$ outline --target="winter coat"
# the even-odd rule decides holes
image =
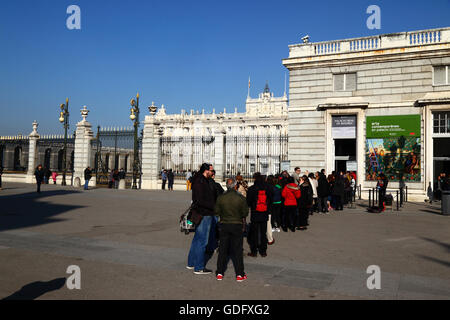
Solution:
[[[330,187],[325,175],[321,174],[319,176],[318,182],[317,193],[320,198],[328,197],[330,193],[329,190]]]
[[[332,193],[332,195],[336,196],[340,196],[342,198],[344,197],[345,191],[345,186],[344,181],[342,177],[337,177],[333,186]]]
[[[268,215],[271,208],[272,201],[273,197],[273,193],[271,187],[263,182],[259,184],[255,184],[250,187],[247,192],[247,203],[251,210],[251,221],[257,221],[259,222],[264,221],[268,221]],[[258,197],[258,192],[261,190],[265,190],[266,198],[267,212],[256,212],[256,208]]]
[[[192,188],[192,200],[197,212],[198,213],[203,216],[210,216],[214,215],[214,211],[216,196],[216,190],[213,184],[212,184],[201,174],[197,175],[199,176],[194,177]]]
[[[300,208],[310,208],[313,202],[313,190],[311,184],[307,181],[300,185],[300,188],[301,196],[298,202]]]
[[[298,186],[294,183],[289,183],[291,184],[286,185],[283,190],[282,192],[282,196],[285,200],[284,201],[284,205],[287,206],[297,206],[297,199],[299,199],[301,195],[301,192]]]
[[[42,183],[42,182],[44,179],[44,170],[42,169],[40,170],[36,169],[34,175],[35,173],[35,176],[37,183]]]

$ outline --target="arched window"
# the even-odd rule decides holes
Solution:
[[[105,158],[105,161],[104,166],[106,171],[109,171],[109,160],[110,156],[108,153]]]
[[[118,153],[115,157],[114,165],[114,169],[116,170],[120,169],[118,168],[119,164],[119,155]]]
[[[70,167],[70,171],[73,172],[74,170],[74,151],[72,151],[71,154]]]
[[[57,167],[59,172],[63,171],[64,169],[64,149],[62,149],[58,151],[58,165]]]
[[[0,145],[0,167],[2,167],[3,169],[4,165],[3,161],[4,157],[4,146],[2,145]]]
[[[22,169],[21,161],[22,153],[22,147],[18,146],[17,146],[14,151],[14,171],[21,171]]]
[[[51,149],[49,148],[45,150],[44,159],[44,168],[50,168],[51,151]]]

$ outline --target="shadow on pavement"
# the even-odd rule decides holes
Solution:
[[[44,191],[39,194],[37,192],[33,192],[2,196],[0,193],[0,232],[3,231],[40,225],[60,221],[60,219],[52,218],[58,215],[71,210],[84,207],[83,206],[55,204],[43,201],[39,201],[40,199],[55,196],[70,195],[68,194],[79,193],[78,191],[64,190],[51,190],[49,191]]]
[[[432,239],[424,237],[420,237],[421,239],[435,244],[442,247],[445,251],[450,252],[450,244],[445,243]],[[422,258],[433,262],[438,263],[450,268],[450,261],[447,261],[431,257],[422,255],[417,255]]]
[[[450,252],[450,244],[445,243],[432,239],[425,237],[420,237],[421,239],[426,241],[431,242],[440,246],[444,248],[445,250],[446,248],[446,251]]]
[[[36,281],[38,282],[33,282],[24,286],[18,291],[9,296],[4,298],[3,300],[33,300],[39,297],[48,292],[58,290],[62,288],[65,284],[67,278],[59,278],[46,282]]]

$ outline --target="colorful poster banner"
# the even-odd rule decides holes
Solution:
[[[421,119],[420,115],[403,115],[401,116],[387,116],[367,117],[366,122],[367,129],[366,136],[366,180],[377,180],[378,176],[382,173],[391,181],[420,182],[421,178]]]

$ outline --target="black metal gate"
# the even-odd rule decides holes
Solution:
[[[114,171],[120,171],[122,168],[125,172],[125,185],[127,188],[131,187],[133,170],[134,152],[134,129],[126,128],[105,128],[103,129],[98,125],[96,139],[92,139],[92,147],[95,155],[94,164],[95,164],[94,171],[96,178],[96,182],[97,186],[102,187],[111,186],[110,182]],[[138,136],[138,141],[139,155],[138,159],[139,177],[139,188],[141,183],[141,163],[140,158],[142,142],[142,130],[139,138]]]

